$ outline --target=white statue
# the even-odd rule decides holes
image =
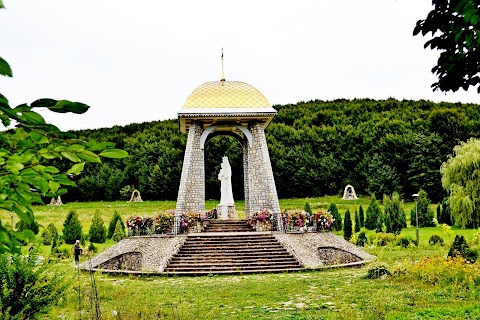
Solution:
[[[222,181],[221,182],[221,194],[220,205],[234,206],[234,202],[232,190],[231,177],[232,173],[231,171],[231,167],[228,161],[228,157],[222,157],[221,169],[218,175],[218,180]]]

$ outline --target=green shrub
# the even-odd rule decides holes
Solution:
[[[399,237],[397,240],[397,245],[402,246],[400,247],[406,248],[410,246],[410,243],[412,243],[412,238],[410,237]]]
[[[417,200],[416,206],[416,210],[414,206],[411,212],[411,225],[416,227],[416,213],[418,213],[418,221],[419,227],[435,227],[434,218],[434,213],[429,207],[430,203],[427,192],[422,190],[417,194],[419,195]]]
[[[89,237],[88,237],[90,242],[103,243],[106,241],[106,231],[103,220],[100,215],[100,211],[96,210],[92,219],[92,223],[90,228],[89,231]]]
[[[63,224],[63,238],[66,244],[74,244],[76,240],[83,240],[83,237],[82,226],[75,211],[69,211],[65,220]]]
[[[109,223],[108,231],[107,234],[107,238],[110,239],[111,239],[115,231],[116,225],[117,225],[117,221],[120,221],[120,224],[123,231],[125,234],[125,225],[122,220],[120,214],[116,211],[115,211],[113,216]]]
[[[462,257],[448,258],[446,259],[442,257],[428,257],[417,263],[410,269],[410,274],[415,279],[433,285],[454,286],[457,291],[459,287],[467,288],[478,288],[480,285],[480,269],[477,264],[471,264],[466,262]]]
[[[312,212],[309,202],[306,202],[304,207],[304,211],[310,214],[312,214]]]
[[[376,246],[387,246],[395,243],[396,239],[396,238],[395,234],[389,233],[383,233],[379,232],[381,233],[377,233],[371,237],[370,242],[371,243]]]
[[[71,249],[62,247],[62,248],[57,246],[56,247],[52,247],[51,252],[51,253],[55,258],[62,259],[66,259],[71,257],[72,256],[72,252]]]
[[[449,199],[447,196],[446,198],[444,198],[440,206],[440,208],[439,217],[437,214],[437,219],[439,224],[442,224],[453,225],[453,223],[450,210]]]
[[[365,246],[368,242],[365,231],[361,231],[358,235],[356,243],[357,246]]]
[[[383,224],[384,221],[383,214],[379,206],[374,194],[372,194],[370,203],[367,209],[366,214],[365,226],[366,228],[371,230],[375,230],[378,232],[382,232]]]
[[[456,236],[452,245],[448,253],[448,257],[461,257],[468,261],[472,263],[476,261],[478,257],[478,254],[476,250],[474,250],[470,249],[464,237],[465,236],[461,236],[457,235]]]
[[[45,245],[51,245],[55,239],[55,241],[58,241],[58,231],[54,224],[52,223],[51,223],[46,227],[48,228],[43,229],[42,234],[41,232],[42,242]]]
[[[429,244],[432,246],[439,244],[439,245],[443,246],[444,242],[443,238],[440,235],[434,234],[430,237],[429,242]]]
[[[352,222],[349,209],[347,209],[344,219],[344,226],[343,231],[344,239],[348,241],[349,241],[352,235]]]
[[[37,249],[32,249],[26,256],[14,254],[0,254],[0,319],[36,319],[39,315],[47,313],[50,307],[56,304],[60,298],[64,296],[64,292],[68,287],[63,276],[54,271],[47,259],[42,261],[38,260],[38,256]]]
[[[130,186],[131,185],[127,185],[122,188],[121,188],[119,192],[122,199],[129,200],[130,200],[131,196],[135,189],[136,189],[134,185]]]
[[[355,222],[354,231],[356,233],[360,232],[361,228],[361,225],[358,211],[356,209],[355,211],[354,218]]]
[[[87,248],[88,251],[91,252],[95,253],[97,252],[97,248],[95,246],[93,242],[90,242]]]
[[[341,216],[338,211],[338,210],[337,206],[333,203],[329,206],[328,210],[335,220],[332,225],[332,227],[335,231],[339,231],[343,229],[342,217]]]
[[[359,211],[360,227],[363,228],[365,227],[365,216],[364,211],[362,206],[360,204]]]
[[[117,225],[116,225],[114,233],[112,237],[112,241],[113,240],[116,242],[118,242],[125,238],[125,232],[121,226],[123,226],[122,225],[121,221],[117,221]]]
[[[402,202],[398,193],[394,192],[391,197],[384,195],[384,199],[383,202],[385,210],[384,214],[385,218],[386,232],[389,233],[393,233],[397,235],[399,234],[406,223],[405,218],[405,213],[402,207]]]
[[[386,265],[382,264],[374,264],[367,270],[367,274],[362,278],[369,279],[377,279],[386,276],[390,276],[392,275],[390,271],[388,270]]]
[[[480,228],[473,236],[471,242],[473,245],[477,245],[480,244]]]

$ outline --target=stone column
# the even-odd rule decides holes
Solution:
[[[280,211],[279,203],[267,145],[263,125],[260,123],[253,123],[249,129],[252,134],[253,141],[252,146],[248,151],[247,155],[248,185],[248,205],[246,200],[246,212],[247,216],[253,212],[265,208],[270,209],[275,213],[279,213]]]
[[[192,123],[189,128],[188,136],[186,146],[178,195],[175,213],[175,219],[177,223],[181,216],[181,215],[189,211],[196,212],[205,212],[205,178],[204,151],[200,147],[200,138],[203,131],[202,125],[199,123]],[[178,233],[179,225],[180,224],[176,223],[175,233]]]
[[[245,138],[243,142],[243,158],[244,180],[244,192],[245,206],[246,218],[249,219],[251,210],[250,209],[250,202],[249,181],[249,174],[248,165],[249,145],[248,140]]]

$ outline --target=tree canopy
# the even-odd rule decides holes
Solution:
[[[101,157],[114,158],[122,158],[128,155],[126,151],[114,148],[115,143],[79,140],[74,134],[63,132],[53,125],[47,123],[41,115],[34,110],[43,109],[59,113],[74,113],[81,114],[87,111],[89,106],[79,102],[72,102],[67,100],[39,99],[29,104],[22,104],[15,107],[11,107],[6,97],[0,93],[0,120],[5,130],[10,129],[8,133],[0,134],[0,208],[17,215],[23,225],[28,226],[34,225],[34,218],[32,204],[36,203],[43,204],[42,197],[50,197],[63,195],[66,191],[65,186],[72,186],[76,183],[70,178],[81,173],[86,163],[101,163]],[[16,243],[20,240],[24,240],[33,236],[32,232],[28,227],[21,231],[14,231],[0,224],[0,253],[5,252],[20,251]],[[0,75],[11,77],[12,73],[11,68],[5,60],[0,58]],[[63,170],[59,169],[57,164],[62,160],[67,160],[68,165],[64,165]]]
[[[454,148],[454,154],[441,166],[442,182],[443,186],[449,193],[449,209],[455,223],[463,227],[471,227],[476,228],[480,226],[480,191],[479,187],[480,183],[480,139],[471,139],[466,142],[464,142]]]
[[[425,48],[429,47],[440,51],[440,55],[436,64],[431,71],[438,76],[438,81],[432,84],[434,91],[438,89],[442,91],[456,91],[460,88],[466,90],[471,86],[477,86],[477,90],[480,94],[480,2],[477,0],[433,0],[434,9],[430,12],[424,20],[419,20],[416,25],[413,34],[417,35],[421,33],[424,36],[431,32],[432,38],[425,43]]]

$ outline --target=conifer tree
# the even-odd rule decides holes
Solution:
[[[361,228],[360,219],[359,214],[357,210],[355,210],[355,215],[354,213],[355,221],[355,225],[354,229],[355,233],[360,232]]]
[[[113,240],[116,242],[118,242],[125,238],[125,232],[123,228],[122,229],[122,225],[121,221],[117,221],[117,222],[112,239]]]
[[[106,239],[106,229],[104,225],[104,222],[100,215],[100,211],[96,210],[92,219],[92,224],[89,230],[89,241],[91,242],[100,243],[104,243]]]
[[[437,219],[439,224],[442,224],[453,225],[452,218],[450,213],[449,198],[444,198],[440,206],[440,215]]]
[[[434,213],[429,207],[430,203],[427,192],[423,190],[420,190],[419,194],[417,201],[416,208],[418,215],[418,221],[419,227],[431,227],[435,226],[433,219],[434,219]],[[412,208],[411,221],[411,225],[416,227],[416,217],[415,208],[416,207]]]
[[[374,194],[372,194],[370,203],[368,207],[366,212],[365,227],[368,229],[372,230],[376,230],[376,231],[381,233],[384,220],[383,218],[383,214],[379,206]]]
[[[343,225],[342,222],[342,218],[338,210],[337,206],[333,203],[329,206],[328,210],[331,214],[335,220],[332,225],[332,227],[335,231],[339,231],[342,230]]]
[[[76,240],[81,240],[83,239],[82,226],[78,218],[76,211],[69,211],[65,220],[63,224],[63,238],[66,244],[74,244]]]
[[[111,239],[115,231],[117,223],[117,221],[120,221],[120,224],[123,232],[125,232],[125,224],[124,224],[120,215],[117,211],[115,211],[113,216],[109,223],[108,231],[107,236],[108,239]]]
[[[312,214],[312,212],[309,202],[306,202],[304,207],[304,211],[310,214]]]
[[[362,206],[360,204],[359,211],[360,226],[361,228],[365,227],[365,216],[364,211]]]
[[[399,194],[396,192],[394,192],[391,197],[384,195],[384,200],[383,202],[385,210],[384,215],[385,219],[386,231],[388,233],[393,233],[397,235],[400,233],[404,224],[404,221],[402,205]]]
[[[352,233],[352,222],[349,209],[346,210],[344,221],[344,227],[343,229],[344,239],[348,241],[351,239]]]

